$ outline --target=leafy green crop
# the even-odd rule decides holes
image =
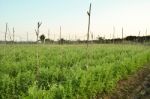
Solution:
[[[111,92],[115,88],[117,81],[137,71],[144,64],[150,62],[150,47],[141,45],[90,45],[87,52],[86,45],[60,45],[62,46],[54,45],[39,45],[39,64],[40,62],[39,69],[39,75],[37,79],[35,75],[36,57],[36,45],[0,45],[0,98],[4,99],[8,98],[15,99],[21,98],[42,99],[74,99],[78,98],[79,99],[94,98],[98,94],[106,92]],[[88,63],[88,68],[85,69],[85,67]],[[86,57],[88,52],[88,58]]]

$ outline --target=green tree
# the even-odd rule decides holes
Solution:
[[[45,35],[43,33],[40,37],[41,42],[44,42],[45,40]]]

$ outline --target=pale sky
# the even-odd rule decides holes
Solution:
[[[38,21],[42,21],[42,25],[40,29],[40,34],[45,34],[47,37],[48,31],[49,28],[50,32],[50,38],[53,39],[57,40],[59,37],[59,28],[61,24],[62,30],[62,37],[65,38],[69,39],[69,34],[71,39],[75,39],[75,34],[77,38],[84,39],[86,38],[87,30],[87,24],[88,20],[87,11],[89,7],[90,2],[92,2],[91,26],[91,32],[93,32],[95,39],[98,35],[107,37],[108,38],[112,37],[113,33],[113,25],[115,28],[115,37],[121,37],[121,29],[123,26],[125,36],[132,35],[138,35],[138,32],[141,31],[141,36],[146,34],[145,32],[147,27],[148,33],[149,36],[150,34],[150,0],[0,0],[0,40],[4,40],[5,24],[7,22],[10,30],[10,34],[6,36],[9,41],[10,35],[12,36],[12,30],[13,26],[15,28],[16,40],[26,40],[26,35],[28,31],[29,36],[29,40],[36,40],[35,29]]]

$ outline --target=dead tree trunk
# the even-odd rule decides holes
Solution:
[[[88,21],[88,25],[87,38],[87,60],[86,58],[87,62],[86,67],[84,68],[88,69],[89,61],[89,54],[88,49],[89,43],[88,45],[89,41],[89,37],[90,27],[91,15],[91,2],[90,4],[89,11],[87,11],[88,17],[89,18]]]
[[[37,26],[37,30],[35,30],[37,38],[37,40],[36,40],[38,44],[39,33],[39,29],[42,23],[40,22],[38,22]]]
[[[37,26],[37,30],[35,30],[37,38],[37,49],[36,50],[37,62],[35,69],[36,80],[38,80],[39,70],[39,57],[38,44],[39,31],[39,29],[42,23],[38,22]]]
[[[91,15],[91,5],[90,3],[89,11],[87,13],[89,18],[88,21],[88,26],[87,39],[87,46],[88,48],[89,38],[90,27]]]

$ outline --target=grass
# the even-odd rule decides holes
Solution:
[[[37,80],[35,80],[36,52],[36,45],[0,45],[0,98],[20,98],[35,99],[39,98],[50,99],[75,99],[73,98],[83,99],[96,97],[97,94],[103,93],[107,93],[111,92],[115,88],[117,81],[137,71],[144,64],[150,62],[150,47],[141,45],[113,45],[109,44],[107,45],[90,45],[88,49],[89,56],[88,61],[88,68],[86,68],[87,60],[87,52],[86,45],[39,45],[39,75]],[[5,53],[4,53],[4,46],[5,48]]]

